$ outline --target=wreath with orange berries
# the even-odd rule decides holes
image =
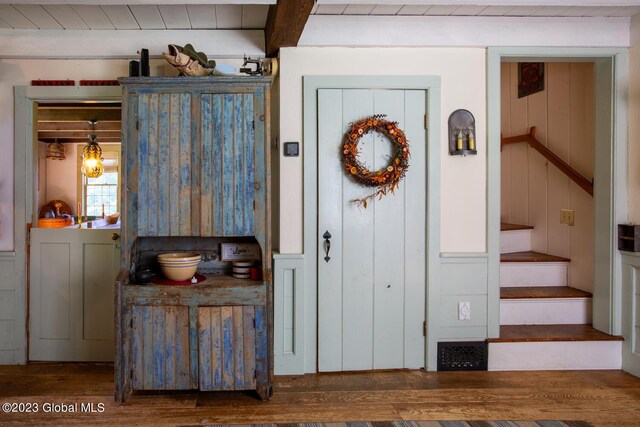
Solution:
[[[343,148],[343,163],[348,174],[357,182],[368,187],[376,187],[375,192],[361,199],[352,200],[366,209],[369,200],[376,198],[380,199],[389,193],[394,193],[405,174],[409,166],[408,160],[410,155],[409,145],[404,132],[398,126],[398,122],[386,120],[386,115],[382,114],[368,117],[356,123],[352,123],[350,131],[345,134]],[[378,132],[386,136],[393,145],[394,153],[387,166],[376,171],[370,171],[358,158],[360,152],[358,145],[362,136],[371,132]]]

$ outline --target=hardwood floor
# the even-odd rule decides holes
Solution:
[[[274,396],[269,402],[262,402],[251,393],[154,393],[134,396],[123,406],[116,405],[113,398],[113,366],[109,364],[35,364],[26,366],[0,366],[0,403],[39,403],[39,413],[0,413],[0,425],[189,425],[223,423],[266,423],[397,420],[471,420],[475,419],[514,420],[586,420],[597,426],[640,426],[640,379],[621,371],[442,372],[402,371],[326,374],[284,377],[276,377]],[[104,404],[104,413],[43,413],[43,404],[62,404],[85,403]]]

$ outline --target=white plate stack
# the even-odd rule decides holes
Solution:
[[[231,263],[233,267],[232,273],[233,277],[241,279],[250,279],[250,269],[253,265],[253,261],[235,261]]]

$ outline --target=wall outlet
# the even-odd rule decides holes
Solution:
[[[458,319],[461,320],[469,320],[471,319],[470,306],[470,302],[459,302],[458,305]]]
[[[574,226],[574,210],[572,209],[561,209],[560,218],[560,222],[561,224],[565,224],[570,226]]]

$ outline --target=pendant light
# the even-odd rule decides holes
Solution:
[[[102,150],[96,141],[97,137],[95,134],[95,127],[97,123],[97,120],[89,121],[92,126],[93,134],[88,135],[90,143],[83,148],[82,163],[81,171],[87,178],[97,178],[101,176],[104,171],[102,154]]]
[[[46,149],[46,158],[56,160],[65,160],[66,158],[64,145],[60,143],[56,140],[52,143],[48,143]]]

